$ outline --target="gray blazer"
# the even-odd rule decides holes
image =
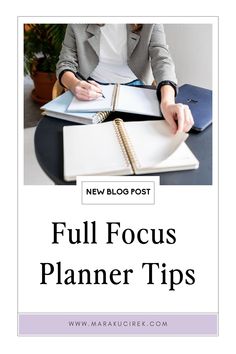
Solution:
[[[153,75],[158,85],[162,81],[168,80],[177,84],[174,65],[167,47],[163,25],[159,24],[144,24],[142,30],[138,33],[132,33],[131,25],[127,24],[127,61],[128,65],[135,75],[145,84],[149,84],[148,79],[151,65]],[[68,24],[57,66],[57,78],[63,70],[69,70],[73,72],[79,71],[83,75],[88,78],[99,63],[100,35],[100,26],[96,24]]]

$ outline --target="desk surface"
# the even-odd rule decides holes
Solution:
[[[74,123],[45,116],[38,124],[35,134],[35,150],[38,161],[40,165],[47,175],[57,184],[73,185],[76,182],[65,182],[63,178],[63,126],[70,125],[77,125]],[[199,169],[195,170],[172,172],[152,174],[155,175],[160,176],[160,185],[208,185],[212,184],[212,128],[211,126],[201,133],[190,133],[190,135],[186,142],[197,158],[200,163]],[[109,120],[113,119],[118,116],[125,120],[137,120],[132,115],[113,112]]]

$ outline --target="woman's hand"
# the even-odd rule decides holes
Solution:
[[[191,112],[188,106],[189,105],[179,104],[175,104],[161,103],[161,110],[165,119],[169,123],[171,130],[174,134],[177,132],[188,132],[191,128],[193,126],[194,122]]]
[[[169,123],[171,130],[174,134],[177,132],[188,132],[191,128],[193,126],[194,122],[191,112],[188,106],[183,104],[175,104],[175,91],[171,85],[163,85],[161,88],[161,102],[160,107],[165,120]]]
[[[71,90],[75,97],[79,100],[94,100],[102,96],[102,91],[100,85],[94,81],[89,81],[89,83],[85,81],[79,81],[79,79],[73,87],[71,87]]]
[[[76,78],[75,74],[70,71],[65,71],[61,78],[61,80],[62,84],[74,94],[77,99],[82,100],[93,100],[98,98],[101,97],[102,93],[101,86],[97,83],[94,81],[89,81],[89,83],[85,81],[82,81],[77,78]]]

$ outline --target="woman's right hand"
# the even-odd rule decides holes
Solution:
[[[81,81],[77,80],[79,81],[71,88],[71,90],[75,97],[79,100],[85,100],[83,101],[90,100],[94,100],[102,96],[102,90],[100,85],[94,81],[89,81],[89,83],[85,81]]]

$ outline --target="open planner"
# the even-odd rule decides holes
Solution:
[[[182,170],[193,169],[198,168],[199,162],[188,147],[184,142],[187,138],[188,134],[181,132],[173,135],[166,121],[161,120],[124,122],[118,118],[115,120],[98,125],[74,126],[64,126],[63,131],[64,169],[64,179],[67,181],[74,181],[78,175],[121,175],[142,174]]]
[[[111,84],[102,86],[102,91],[105,98],[102,97],[95,100],[89,101],[83,101],[79,100],[74,97],[73,98],[67,109],[67,112],[102,112],[100,111],[109,112],[114,111],[131,113],[152,116],[161,117],[160,109],[156,94],[156,90],[146,88],[131,86],[116,84],[114,85]]]

